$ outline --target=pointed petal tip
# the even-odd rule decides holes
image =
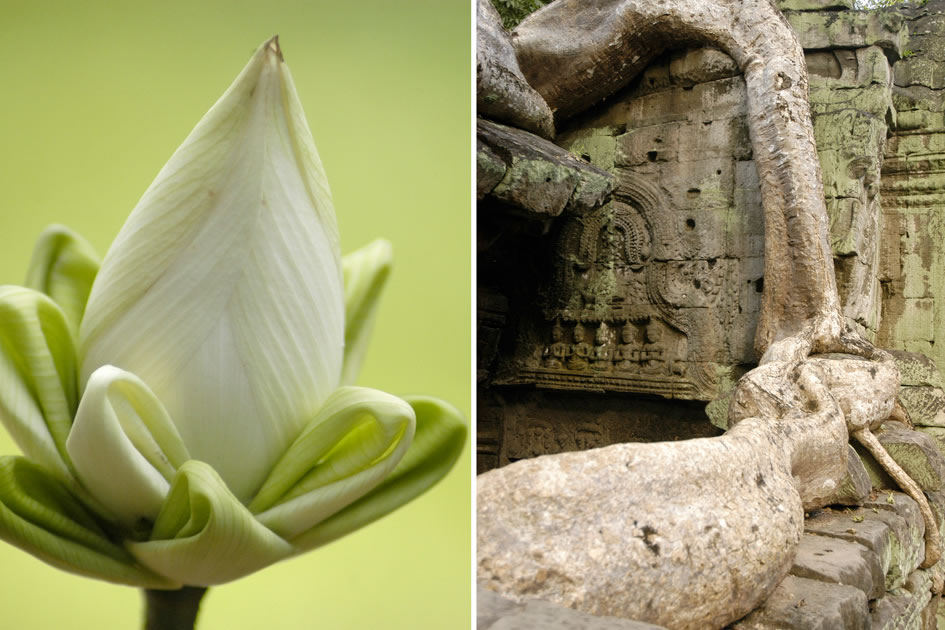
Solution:
[[[279,43],[279,34],[273,36],[270,40],[268,40],[264,46],[266,50],[272,53],[277,57],[279,61],[285,61]]]

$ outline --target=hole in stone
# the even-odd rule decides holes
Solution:
[[[764,281],[763,277],[758,279],[755,282],[755,288],[756,292],[761,293],[763,292],[763,287]]]
[[[589,154],[587,153],[582,153],[580,157],[581,157],[581,159],[587,162],[591,162],[591,158]]]
[[[722,174],[722,170],[720,169],[719,168],[716,172],[717,175],[721,175]]]
[[[658,156],[658,152],[656,151],[649,151],[647,154],[647,158],[650,162],[654,162],[657,160]]]
[[[689,231],[694,229],[696,224],[694,219],[690,218],[687,218],[685,222],[686,227]]]
[[[699,279],[695,279],[694,278],[693,283],[694,288],[699,289],[701,288],[701,283]]]
[[[697,197],[701,194],[701,190],[697,188],[692,188],[687,191],[687,196],[690,200]]]
[[[703,125],[707,126],[711,126],[713,121],[709,120],[705,120],[707,121],[703,121]]]

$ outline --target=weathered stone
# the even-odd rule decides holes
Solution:
[[[875,45],[897,58],[901,56],[904,45],[908,40],[908,29],[902,17],[893,13],[865,12],[807,12],[787,11],[785,15],[805,49],[856,48]]]
[[[863,514],[886,523],[890,529],[890,566],[886,576],[886,589],[893,590],[902,587],[907,579],[919,566],[925,555],[925,544],[924,539],[925,527],[916,502],[902,492],[879,492],[876,499],[866,502],[863,507]]]
[[[852,446],[847,445],[847,471],[837,490],[836,494],[830,499],[830,504],[853,506],[861,505],[869,496],[872,486],[869,475],[860,458]]]
[[[801,539],[791,572],[792,575],[827,582],[852,586],[860,590],[870,599],[880,598],[885,593],[885,580],[879,557],[863,545],[831,537],[804,534]]]
[[[897,350],[890,350],[901,376],[901,386],[925,386],[942,388],[945,384],[933,360],[924,355]]]
[[[816,513],[805,521],[805,533],[836,538],[860,544],[875,553],[880,563],[881,575],[885,576],[891,565],[892,555],[889,526],[880,519],[872,518],[869,510],[828,510]]]
[[[788,575],[763,605],[746,617],[732,626],[733,630],[781,630],[786,628],[810,630],[834,630],[842,628],[848,630],[864,630],[871,627],[866,595],[860,589],[850,586],[824,582]]]
[[[520,127],[547,138],[554,137],[554,124],[551,111],[543,99],[527,82],[520,69],[507,33],[502,26],[501,20],[490,0],[478,0],[477,19],[477,113]]]
[[[838,9],[853,9],[853,0],[778,0],[778,7],[783,11],[787,11],[791,10],[796,11],[825,10]]]
[[[480,586],[477,590],[477,630],[532,630],[536,629],[561,630],[660,630],[662,626],[612,617],[598,617],[539,600],[528,600],[523,603],[514,602]]]
[[[905,386],[900,389],[899,399],[911,422],[918,427],[945,427],[945,391],[938,387],[916,386]]]
[[[931,492],[941,488],[945,479],[945,461],[934,440],[927,435],[910,429],[898,423],[885,423],[882,431],[877,433],[877,437],[887,452],[923,490]]]
[[[481,199],[494,188],[505,175],[507,168],[505,162],[485,144],[481,140],[477,140],[477,198]]]
[[[587,212],[603,203],[613,187],[613,176],[577,158],[565,150],[530,133],[481,119],[477,120],[477,136],[479,141],[490,150],[489,160],[493,156],[499,156],[507,166],[503,177],[487,195],[545,219],[556,217],[566,209],[576,213]],[[490,170],[499,170],[493,165]]]

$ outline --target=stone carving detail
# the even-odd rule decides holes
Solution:
[[[601,421],[584,422],[572,424],[561,424],[538,418],[529,418],[515,421],[508,429],[503,445],[505,459],[510,462],[526,459],[548,454],[586,450],[602,447],[612,443],[607,424]]]
[[[700,366],[690,363],[689,322],[686,309],[712,307],[719,302],[724,282],[725,265],[715,260],[654,260],[654,252],[679,252],[679,236],[667,226],[667,205],[656,190],[638,178],[623,174],[615,200],[593,213],[566,218],[558,236],[553,267],[541,311],[544,321],[537,323],[538,335],[521,340],[520,356],[527,357],[516,375],[505,383],[531,384],[554,389],[638,392],[676,398],[699,398],[713,392],[711,380]],[[663,224],[652,233],[650,224]]]

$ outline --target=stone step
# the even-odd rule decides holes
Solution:
[[[805,533],[801,539],[795,560],[790,572],[794,576],[854,587],[862,591],[868,600],[880,598],[885,592],[885,580],[879,556],[864,545],[837,538]]]
[[[866,595],[861,589],[851,586],[827,583],[817,580],[788,575],[763,605],[732,626],[732,630],[771,630],[789,628],[812,630],[864,630],[871,627]]]

